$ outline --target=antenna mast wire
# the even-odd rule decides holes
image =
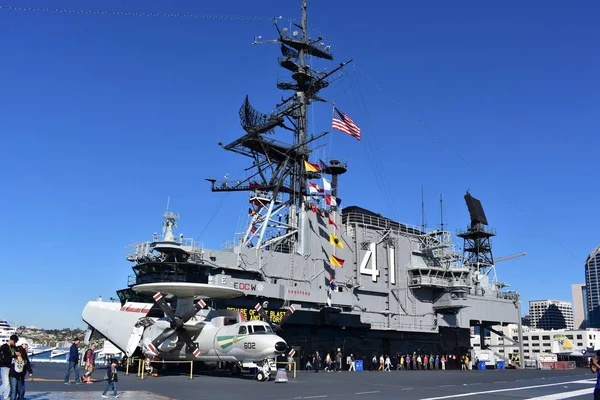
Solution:
[[[83,9],[61,8],[57,8],[30,6],[24,6],[9,4],[4,4],[0,3],[0,10],[20,11],[31,12],[58,13],[80,14],[97,15],[111,15],[126,16],[147,17],[170,18],[198,19],[215,20],[261,20],[272,21],[274,17],[260,16],[246,16],[224,15],[187,14],[183,13],[165,13],[143,12],[116,10],[97,10]],[[284,17],[276,17],[281,19]]]

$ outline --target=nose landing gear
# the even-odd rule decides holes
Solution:
[[[271,364],[272,360],[271,360],[266,359],[261,362],[257,363],[258,369],[258,370],[255,377],[258,381],[263,382],[267,381],[270,379],[270,375],[272,370]]]

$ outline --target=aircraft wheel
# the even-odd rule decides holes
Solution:
[[[237,364],[233,364],[231,370],[231,374],[233,375],[237,375],[241,374],[241,370]]]
[[[267,377],[265,375],[262,371],[259,371],[256,375],[256,379],[261,382],[264,381],[266,381]]]

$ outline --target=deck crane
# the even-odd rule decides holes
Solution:
[[[521,257],[526,255],[526,252],[522,252],[518,253],[494,259],[494,264],[499,262],[504,261],[515,258]],[[497,285],[498,289],[502,289],[509,286],[508,284],[504,283],[496,282],[496,287]],[[495,267],[494,269],[494,275],[495,273]]]
[[[527,255],[526,254],[526,252],[522,252],[518,253],[494,259],[494,263],[495,263],[511,259],[523,256]]]

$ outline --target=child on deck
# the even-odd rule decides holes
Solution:
[[[117,369],[117,360],[112,359],[107,369],[106,378],[107,383],[102,394],[102,398],[107,398],[106,392],[112,387],[114,394],[115,398],[121,397],[121,393],[117,393],[117,384],[118,380]]]

